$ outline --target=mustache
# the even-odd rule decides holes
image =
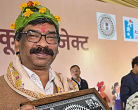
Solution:
[[[30,54],[44,53],[45,54],[52,56],[54,55],[54,53],[52,49],[50,49],[46,46],[47,47],[39,47],[30,49]]]

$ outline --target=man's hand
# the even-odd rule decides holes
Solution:
[[[20,110],[38,110],[34,108],[36,107],[32,105],[27,104],[29,105],[24,105],[20,107]]]

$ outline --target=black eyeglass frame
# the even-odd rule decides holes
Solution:
[[[38,43],[42,38],[43,35],[45,39],[45,41],[49,44],[54,44],[52,45],[57,44],[58,44],[60,39],[59,34],[57,34],[57,33],[53,31],[54,32],[49,32],[45,34],[41,34],[41,33],[35,30],[28,30],[24,32],[20,32],[20,34],[25,34],[27,38],[28,41],[34,43]],[[29,41],[27,36],[29,35],[26,35],[30,32],[35,32],[41,35],[38,41],[34,42],[33,41]],[[56,37],[50,37],[58,40],[57,41],[56,43],[49,43],[47,40],[47,35],[49,35],[50,34],[56,34]]]

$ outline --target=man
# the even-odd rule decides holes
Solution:
[[[72,75],[72,80],[78,84],[79,90],[88,89],[88,85],[87,81],[81,78],[80,75],[81,74],[80,67],[78,65],[74,65],[70,67],[71,77]]]
[[[0,77],[0,110],[17,110],[22,102],[25,102],[31,100],[35,100],[46,97],[50,96],[50,94],[67,92],[68,91],[77,90],[77,86],[70,80],[66,78],[64,74],[54,72],[54,71],[50,66],[58,53],[58,48],[60,40],[58,18],[60,17],[55,17],[50,11],[49,9],[40,5],[39,2],[35,1],[30,1],[27,3],[23,3],[21,6],[22,11],[16,20],[15,25],[13,23],[11,27],[15,27],[15,50],[17,55],[16,60],[11,62],[8,67],[7,74],[4,74],[6,75]],[[22,107],[21,106],[21,110],[29,110],[34,109],[32,105],[26,105]]]
[[[132,61],[132,70],[127,75],[122,77],[121,82],[120,94],[121,100],[124,104],[124,106],[126,106],[126,102],[129,97],[133,94],[138,91],[138,56],[136,56]]]

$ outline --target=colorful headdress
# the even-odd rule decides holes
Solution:
[[[20,14],[16,20],[16,22],[10,25],[12,26],[9,26],[13,29],[15,29],[15,33],[20,29],[26,26],[30,21],[40,18],[46,18],[52,20],[54,24],[55,24],[58,29],[59,29],[59,26],[58,21],[60,21],[60,17],[58,16],[54,16],[51,12],[50,14],[50,10],[48,8],[41,6],[39,2],[37,1],[30,1],[27,3],[20,4],[22,5],[20,7],[22,10]]]
[[[97,83],[98,91],[100,91],[103,86],[104,88],[104,81],[99,82]]]
[[[97,87],[100,88],[104,85],[104,82],[102,81],[97,83]]]

